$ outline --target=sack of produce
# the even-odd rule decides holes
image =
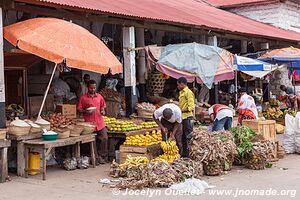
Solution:
[[[78,158],[77,159],[77,167],[80,169],[85,169],[89,168],[89,158],[86,156]]]
[[[72,170],[78,169],[77,168],[77,162],[76,158],[68,158],[64,160],[63,164],[63,168],[69,171]]]
[[[285,122],[286,126],[285,127],[285,131],[283,137],[282,143],[286,153],[291,154],[291,153],[295,153],[295,139],[296,121],[295,117],[292,116],[288,114],[286,114],[285,117]]]
[[[29,124],[24,121],[19,119],[20,118],[16,118],[15,120],[11,122],[8,128],[8,134],[14,135],[17,136],[28,135],[30,131],[31,127]]]
[[[299,154],[300,154],[300,133],[296,133],[295,136],[295,152]]]

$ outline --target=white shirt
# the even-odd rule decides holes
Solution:
[[[154,118],[156,119],[160,119],[158,118],[163,117],[163,111],[167,108],[171,109],[173,114],[169,121],[170,123],[174,123],[176,122],[181,123],[182,121],[181,115],[181,111],[179,107],[177,105],[173,104],[166,104],[164,105],[158,109],[154,111]]]
[[[233,113],[231,109],[223,108],[225,109],[221,109],[216,115],[215,121],[216,119],[220,120],[226,117],[230,117],[233,118]],[[210,115],[214,113],[213,109],[211,106],[208,110],[209,114]]]

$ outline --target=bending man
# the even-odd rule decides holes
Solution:
[[[165,105],[156,110],[155,111],[153,115],[154,120],[159,126],[161,128],[165,138],[172,140],[176,140],[177,146],[178,146],[180,155],[182,155],[182,126],[181,111],[179,107],[177,105],[173,104],[165,104]]]

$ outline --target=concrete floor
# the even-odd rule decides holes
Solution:
[[[41,175],[31,176],[27,179],[14,176],[11,177],[12,181],[0,184],[0,200],[15,200],[19,199],[26,200],[51,200],[55,199],[74,200],[109,199],[149,199],[150,195],[150,191],[155,193],[152,198],[159,199],[182,199],[184,198],[195,199],[270,199],[275,200],[290,199],[299,199],[300,194],[296,193],[288,193],[291,195],[285,196],[276,195],[274,196],[239,196],[235,198],[233,195],[236,190],[244,189],[249,190],[253,189],[260,190],[270,190],[270,188],[279,192],[283,189],[290,190],[295,190],[300,193],[300,172],[299,168],[300,162],[300,155],[288,155],[283,159],[276,163],[273,168],[260,171],[249,170],[244,168],[236,167],[226,175],[217,177],[203,177],[203,179],[211,185],[216,185],[215,190],[233,190],[231,195],[211,195],[208,190],[200,196],[169,194],[170,190],[161,189],[157,190],[144,191],[148,194],[142,195],[126,195],[125,191],[120,191],[120,194],[114,196],[112,189],[105,187],[98,183],[99,179],[104,178],[108,178],[109,165],[104,165],[84,170],[67,171],[60,169],[49,168],[46,181],[41,181]],[[285,170],[281,168],[287,168]],[[294,198],[290,196],[295,196]]]

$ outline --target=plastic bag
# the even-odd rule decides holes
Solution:
[[[77,159],[77,167],[80,169],[85,169],[89,168],[89,158],[86,156],[78,158]]]
[[[295,145],[295,137],[296,131],[295,133],[296,127],[296,118],[288,114],[286,114],[285,117],[285,133],[284,131],[283,139],[282,143],[286,153],[290,154],[291,153],[295,153],[296,148]]]
[[[296,134],[295,137],[295,152],[299,154],[300,154],[300,134]]]
[[[76,158],[68,158],[64,160],[63,164],[63,168],[69,171],[70,170],[75,170],[77,167],[77,162]]]
[[[106,87],[110,89],[112,89],[116,91],[116,87],[118,83],[118,80],[116,79],[107,79],[106,83]]]
[[[214,186],[208,185],[208,183],[195,178],[189,178],[191,179],[187,179],[183,182],[174,184],[169,187],[173,190],[179,191],[181,195],[182,194],[186,194],[199,195],[203,193],[204,193],[205,189],[208,189],[216,187]]]

